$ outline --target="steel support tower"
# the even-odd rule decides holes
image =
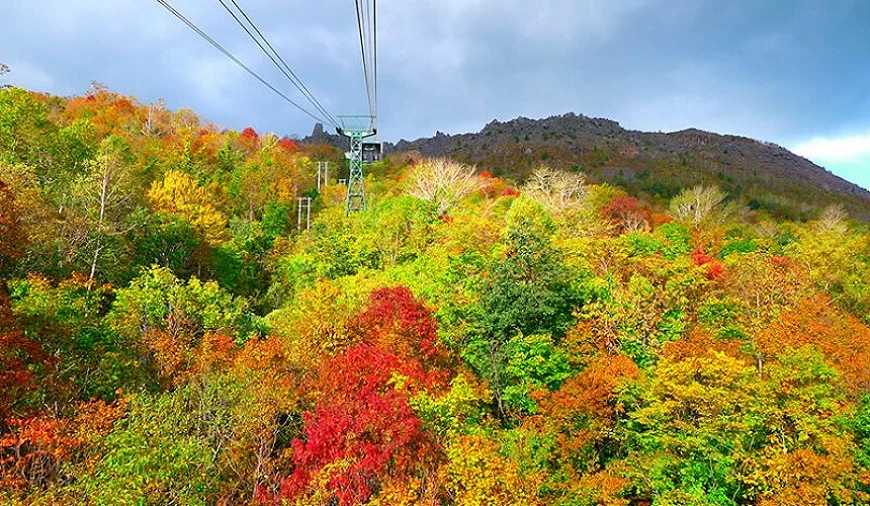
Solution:
[[[346,211],[348,214],[366,209],[366,203],[364,181],[364,165],[362,147],[364,139],[374,136],[377,132],[372,116],[339,116],[342,126],[337,132],[349,139],[349,150],[345,155],[348,160],[349,172],[347,183]]]

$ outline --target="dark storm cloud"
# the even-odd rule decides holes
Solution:
[[[742,134],[791,146],[864,185],[870,182],[870,1],[706,1],[678,2],[658,0],[590,1],[447,0],[380,1],[380,123],[386,139],[475,130],[493,118],[505,120],[520,115],[536,117],[570,111],[615,119],[630,129],[673,130],[692,126],[722,132]],[[312,128],[310,119],[281,102],[150,0],[5,0],[0,60],[12,66],[11,82],[63,95],[81,93],[94,80],[149,102],[164,97],[170,107],[189,107],[221,125],[304,135]],[[294,1],[239,0],[324,104],[334,114],[362,112],[364,97],[353,3],[348,0]],[[175,0],[173,4],[264,75],[283,86],[277,73],[214,0]],[[846,142],[848,157],[838,148]]]

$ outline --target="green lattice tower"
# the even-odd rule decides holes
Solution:
[[[339,116],[342,126],[337,132],[349,139],[350,148],[346,155],[349,167],[349,176],[347,182],[347,189],[346,210],[348,214],[365,209],[366,205],[362,149],[363,139],[376,135],[376,130],[373,126],[373,116]]]

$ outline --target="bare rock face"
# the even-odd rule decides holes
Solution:
[[[718,134],[695,129],[665,133],[626,130],[613,120],[569,113],[536,120],[522,117],[505,122],[493,120],[479,132],[453,135],[437,132],[434,137],[384,144],[387,152],[415,151],[425,156],[446,156],[477,165],[494,173],[521,180],[541,163],[568,170],[581,170],[594,180],[617,183],[655,196],[668,197],[683,187],[701,183],[718,185],[730,193],[762,208],[785,206],[797,209],[800,217],[811,216],[820,207],[837,202],[843,203],[853,217],[870,221],[870,192],[777,145],[739,136]],[[339,145],[340,136],[324,133],[322,127],[316,127],[309,139]]]
[[[538,120],[520,117],[507,122],[491,121],[479,133],[454,135],[438,134],[434,137],[408,141],[403,140],[387,148],[396,151],[418,151],[428,156],[449,156],[484,167],[493,172],[521,179],[541,163],[570,170],[581,170],[596,180],[614,182],[664,197],[685,186],[701,183],[717,184],[736,196],[743,196],[755,206],[770,207],[770,200],[791,205],[808,216],[820,207],[835,202],[842,202],[856,218],[870,220],[870,192],[777,145],[739,136],[718,134],[695,129],[666,133],[625,130],[616,121],[568,113]]]
[[[340,135],[336,133],[329,133],[324,130],[323,124],[318,122],[314,126],[312,134],[302,140],[303,143],[312,144],[326,144],[335,146],[342,150],[347,149],[347,141]]]

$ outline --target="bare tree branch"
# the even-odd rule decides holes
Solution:
[[[436,158],[422,161],[414,167],[411,173],[409,186],[407,192],[412,196],[435,203],[438,214],[442,215],[464,198],[483,187],[480,179],[475,173],[475,168],[444,158]]]

